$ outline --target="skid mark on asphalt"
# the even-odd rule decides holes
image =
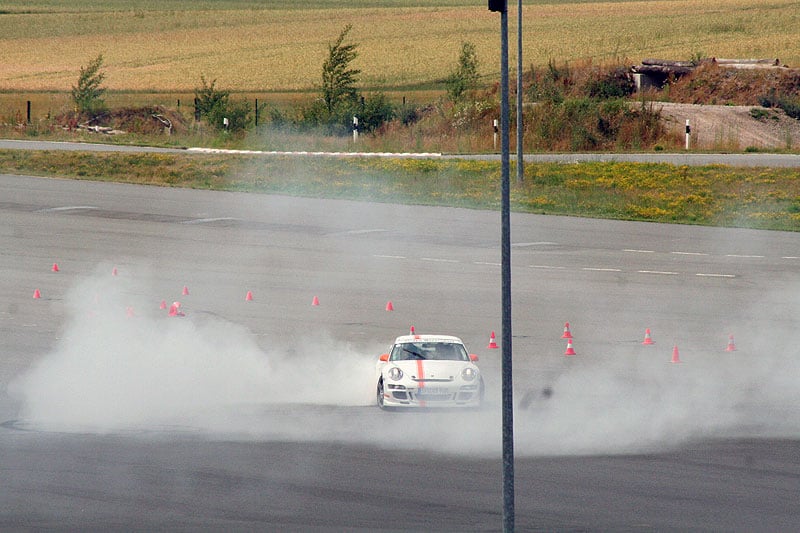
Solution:
[[[237,221],[238,219],[231,217],[218,217],[214,218],[203,218],[188,220],[181,222],[183,224],[187,224],[191,225],[196,224],[202,224],[218,222],[229,221]]]

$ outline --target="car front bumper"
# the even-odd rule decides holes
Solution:
[[[419,387],[410,387],[400,384],[386,384],[384,391],[384,405],[394,407],[474,407],[480,405],[481,398],[480,383],[462,385]]]

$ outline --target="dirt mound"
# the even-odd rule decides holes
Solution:
[[[691,73],[671,82],[664,91],[669,101],[681,103],[718,105],[738,105],[743,106],[760,105],[767,99],[773,98],[777,94],[792,98],[800,98],[800,69],[777,68],[769,69],[745,69],[729,68],[710,63],[700,65]]]
[[[776,68],[743,69],[725,67],[710,62],[702,64],[690,73],[670,82],[658,95],[663,116],[669,129],[681,137],[684,132],[685,122],[689,119],[692,130],[692,144],[694,148],[716,150],[774,149],[791,150],[800,146],[800,122],[781,108],[792,109],[793,102],[800,101],[800,69]]]
[[[738,151],[747,149],[782,150],[796,149],[800,144],[800,121],[787,116],[782,110],[755,106],[709,105],[660,102],[653,104],[661,110],[661,115],[668,129],[681,138],[685,133],[686,120],[690,120],[691,132],[691,144],[693,148],[704,150]]]
[[[56,122],[66,129],[72,130],[79,129],[97,133],[116,134],[132,133],[147,135],[160,135],[168,131],[172,134],[184,133],[188,131],[187,121],[181,114],[173,110],[159,106],[144,106],[109,109],[93,117],[69,112],[56,118]]]
[[[129,133],[146,134],[150,135],[163,133],[167,129],[171,129],[172,133],[184,133],[187,129],[185,119],[175,111],[159,106],[147,106],[131,108],[119,108],[111,110],[86,123],[91,126],[102,126]]]

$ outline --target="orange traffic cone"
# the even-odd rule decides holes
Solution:
[[[575,356],[576,352],[574,351],[572,343],[572,338],[568,339],[567,344],[566,350],[564,354],[566,356]]]
[[[53,263],[52,268],[52,272],[59,272],[59,268],[57,263]]]
[[[112,274],[113,276],[117,276],[118,275],[118,271],[116,267],[115,266],[112,270]]]
[[[565,322],[563,333],[561,338],[572,338],[572,336],[570,330],[569,322]]]
[[[415,327],[412,325],[411,324],[409,334],[411,335],[415,335]]]
[[[496,332],[492,331],[490,337],[489,343],[487,347],[489,349],[497,349],[499,348],[497,344],[496,343],[496,338],[495,333]]]
[[[251,301],[253,300],[253,296],[251,291],[247,291],[245,298],[245,301]]]
[[[189,291],[187,286],[183,286],[182,293],[183,296],[185,296],[189,295]]]
[[[312,300],[312,306],[318,306],[320,305],[319,300],[317,296],[314,296]]]
[[[394,310],[393,305],[391,301],[388,301],[385,308],[386,311],[392,311]]]
[[[650,345],[654,344],[654,342],[651,337],[651,331],[648,327],[645,332],[645,333],[644,339],[642,343],[644,345]]]
[[[168,316],[185,316],[185,314],[181,311],[180,310],[180,306],[181,306],[180,302],[173,302],[173,303],[170,307],[168,314]]]
[[[135,315],[133,307],[130,307],[130,306],[126,308],[126,316],[129,318],[133,318]]]
[[[679,357],[679,354],[677,345],[675,345],[673,349],[672,357],[670,362],[673,363],[681,363],[681,361]]]
[[[728,343],[725,351],[729,352],[736,351],[735,343],[734,342],[734,338],[733,334],[729,334],[729,341]]]
[[[39,289],[35,289],[33,295],[33,299],[40,299],[41,297],[41,295]]]
[[[164,301],[163,299],[160,304],[159,309],[163,309],[162,310],[167,308],[165,299]]]

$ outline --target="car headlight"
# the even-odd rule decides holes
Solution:
[[[467,367],[462,370],[461,375],[461,376],[464,381],[473,381],[477,376],[477,372],[474,368],[470,367]]]
[[[397,381],[403,378],[403,373],[401,369],[397,367],[392,367],[388,372],[388,376],[393,380]]]

